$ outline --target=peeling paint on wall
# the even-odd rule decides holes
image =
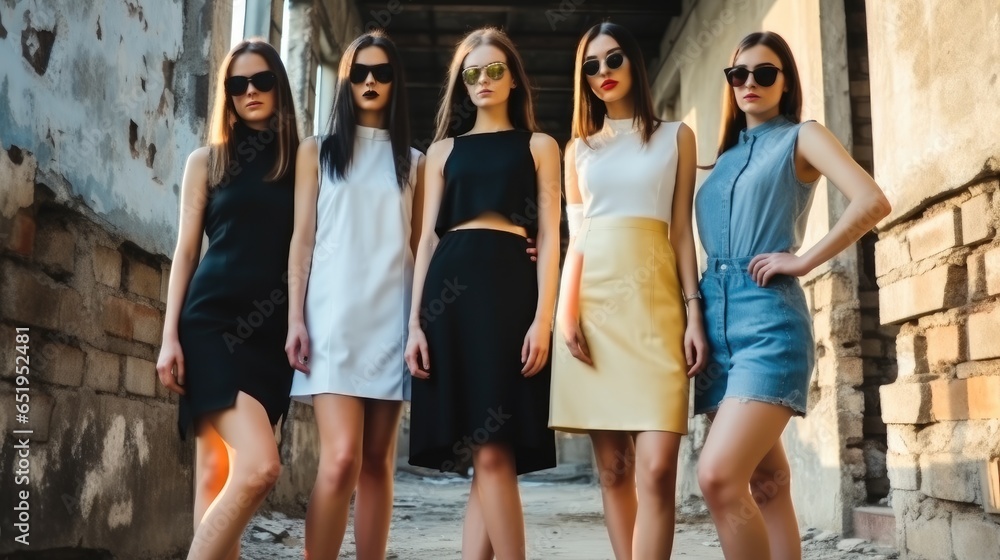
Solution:
[[[185,1],[129,0],[125,2],[66,2],[56,9],[46,8],[44,2],[14,2],[0,30],[0,59],[4,67],[0,81],[0,128],[4,150],[14,144],[33,154],[39,165],[39,179],[55,190],[58,202],[82,204],[103,218],[144,250],[169,255],[176,237],[178,197],[172,186],[180,182],[187,155],[203,142],[205,96],[176,98],[176,91],[197,91],[197,77],[175,70],[183,57],[207,58],[211,42],[205,35],[185,55]]]

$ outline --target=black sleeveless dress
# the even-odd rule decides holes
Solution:
[[[486,443],[506,443],[513,447],[518,475],[556,466],[554,433],[547,428],[550,378],[549,365],[530,379],[522,375],[521,351],[525,335],[534,319],[538,297],[537,268],[526,253],[527,241],[519,235],[490,229],[447,230],[487,212],[497,212],[536,235],[538,224],[536,173],[530,149],[531,131],[515,130],[457,137],[444,168],[445,188],[436,228],[440,240],[429,266],[421,301],[421,324],[429,345],[430,379],[413,379],[409,464],[447,471],[464,472],[472,462],[473,450]]]
[[[292,372],[283,349],[287,330],[287,273],[289,246],[293,228],[294,173],[291,169],[284,178],[271,182],[264,181],[276,160],[278,140],[270,130],[258,132],[238,122],[233,129],[234,147],[231,171],[221,185],[211,189],[203,218],[209,245],[191,280],[179,321],[179,336],[186,367],[185,395],[181,397],[178,424],[182,439],[200,415],[233,406],[238,392],[243,391],[262,403],[273,426],[288,409]]]

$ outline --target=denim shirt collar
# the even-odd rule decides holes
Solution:
[[[755,139],[770,131],[790,123],[789,119],[785,115],[779,115],[751,129],[744,128],[740,133],[740,140],[745,143],[751,139]]]

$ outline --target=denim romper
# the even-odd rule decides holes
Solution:
[[[695,206],[698,231],[708,258],[700,286],[704,301],[706,333],[710,347],[708,368],[695,378],[695,413],[715,412],[724,398],[759,401],[787,406],[800,415],[805,415],[810,375],[814,365],[814,347],[811,318],[801,286],[796,278],[778,274],[763,288],[756,285],[747,269],[753,256],[773,252],[795,252],[801,244],[815,183],[803,183],[796,178],[794,151],[800,126],[781,115],[751,129],[742,131],[736,144],[719,156],[716,165],[697,192]]]

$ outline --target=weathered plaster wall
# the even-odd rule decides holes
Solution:
[[[1000,113],[997,109],[998,72],[996,63],[1000,58],[1000,13],[996,2],[984,0],[963,3],[959,10],[954,3],[941,0],[870,0],[868,6],[873,122],[873,135],[880,140],[875,144],[876,178],[890,196],[894,211],[884,222],[885,227],[919,211],[928,203],[984,177],[996,175],[1000,170],[1000,136],[992,132],[1000,129]]]
[[[988,463],[1000,457],[1000,262],[1000,241],[995,233],[1000,225],[1000,141],[995,133],[1000,121],[995,92],[999,74],[994,61],[1000,59],[1000,5],[990,0],[966,2],[961,9],[941,0],[868,1],[872,118],[876,175],[894,206],[893,214],[883,222],[875,254],[883,324],[897,326],[898,379],[882,389],[882,418],[888,426],[888,469],[892,504],[897,520],[897,541],[903,559],[1000,559],[1000,504],[991,502]]]
[[[0,132],[4,148],[15,145],[34,153],[42,180],[54,190],[58,202],[85,207],[145,250],[162,254],[171,253],[176,231],[176,212],[181,174],[187,154],[201,143],[209,81],[210,29],[217,15],[214,0],[101,2],[67,2],[54,9],[49,1],[6,2],[1,16],[7,35],[0,39]]]
[[[698,139],[699,161],[708,165],[716,156],[724,81],[722,69],[730,64],[733,49],[746,34],[764,29],[778,32],[788,41],[795,55],[804,90],[803,119],[814,119],[826,125],[849,149],[852,135],[846,44],[846,19],[842,0],[704,0],[685,3],[685,12],[667,31],[661,48],[663,61],[653,83],[655,103],[692,127]],[[857,260],[854,251],[847,251],[802,279],[814,317],[818,362],[811,381],[808,418],[792,420],[782,439],[792,467],[792,492],[801,524],[848,532],[852,507],[864,499],[865,466],[860,448],[864,402],[856,387],[862,383],[860,351],[860,305],[857,286]],[[843,196],[823,179],[816,188],[804,247],[808,247],[827,232],[847,204]],[[706,431],[705,419],[697,418],[691,422],[692,435],[683,444],[679,495],[700,495],[693,472]],[[699,172],[699,184],[709,172]]]

